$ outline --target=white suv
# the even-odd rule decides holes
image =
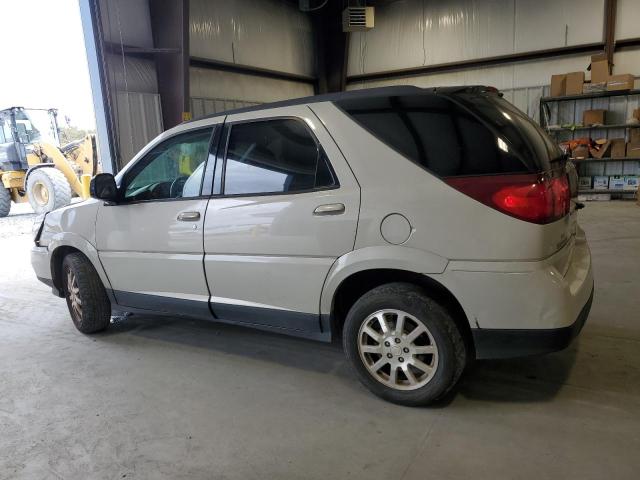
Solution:
[[[565,348],[581,328],[590,310],[593,288],[590,253],[583,232],[576,223],[575,173],[558,148],[538,126],[489,87],[438,88],[391,87],[300,99],[232,111],[177,126],[152,141],[115,177],[103,173],[92,179],[92,200],[50,212],[36,228],[32,262],[37,277],[66,299],[73,322],[82,333],[96,332],[108,327],[112,310],[182,315],[242,325],[325,341],[341,335],[345,351],[361,381],[376,395],[404,405],[426,404],[442,396],[455,385],[466,364],[473,359],[502,358],[548,352]]]

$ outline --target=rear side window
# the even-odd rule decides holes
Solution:
[[[487,95],[475,95],[484,111],[478,112],[478,106],[465,101],[440,95],[426,95],[400,96],[344,100],[337,103],[348,115],[382,141],[415,163],[442,177],[531,172],[547,168],[550,154],[544,142],[535,128],[518,124],[524,120],[513,112],[496,103]]]
[[[325,155],[303,123],[294,119],[278,119],[236,124],[232,125],[229,136],[224,177],[224,194],[229,195],[279,193],[288,193],[332,187],[336,182]]]

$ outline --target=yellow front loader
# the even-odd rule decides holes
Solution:
[[[55,109],[25,109],[18,106],[0,111],[0,217],[8,216],[12,202],[19,203],[29,201],[36,213],[44,213],[69,204],[73,195],[86,199],[89,195],[89,185],[91,177],[100,171],[94,135],[87,135],[84,139],[59,147],[57,113]]]

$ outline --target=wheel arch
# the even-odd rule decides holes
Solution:
[[[408,283],[420,287],[428,296],[446,309],[451,315],[462,336],[470,358],[475,358],[475,349],[470,325],[466,314],[460,303],[450,290],[431,276],[413,271],[394,268],[369,268],[354,272],[342,280],[333,293],[330,310],[331,327],[332,335],[340,336],[347,313],[353,304],[365,293],[378,286],[389,283],[398,282]]]
[[[53,286],[57,292],[58,296],[62,296],[62,263],[65,256],[71,253],[79,252],[85,256],[96,271],[104,287],[107,291],[109,296],[112,301],[111,285],[99,259],[97,250],[85,238],[72,234],[64,234],[60,235],[56,235],[49,245],[50,257],[50,264]]]

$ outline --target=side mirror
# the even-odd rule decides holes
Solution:
[[[91,197],[109,202],[115,202],[118,198],[118,191],[114,176],[109,173],[99,173],[91,179],[90,186],[90,193]]]

